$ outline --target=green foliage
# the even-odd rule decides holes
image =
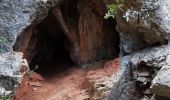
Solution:
[[[124,6],[123,2],[124,4],[124,0],[116,0],[116,3],[115,4],[107,5],[107,8],[108,10],[104,17],[106,19],[111,18],[109,17],[115,18],[116,13],[117,15],[118,10],[122,10],[123,5]]]
[[[9,96],[5,97],[1,97],[0,95],[0,100],[10,100],[10,97]]]
[[[0,35],[0,45],[8,41],[7,40],[5,37],[1,37]],[[2,47],[1,49],[0,47],[0,53],[4,52],[3,51]],[[0,99],[1,100],[1,97]]]

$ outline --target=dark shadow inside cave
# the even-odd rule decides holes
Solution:
[[[120,37],[119,33],[116,29],[116,23],[117,25],[116,20],[117,19],[109,18],[106,20],[105,18],[103,26],[104,30],[104,33],[107,35],[109,35],[107,36],[112,38],[108,41],[107,45],[108,44],[112,43],[111,44],[112,48],[112,54],[111,59],[113,59],[119,57],[120,49]],[[110,33],[112,34],[107,34]]]
[[[47,32],[40,32],[38,37],[39,41],[37,52],[37,53],[33,59],[32,60],[30,64],[30,69],[31,67],[32,71],[37,64],[39,66],[37,70],[36,71],[43,74],[43,75],[48,74],[49,71],[51,73],[49,74],[57,73],[61,72],[65,70],[71,66],[73,65],[73,63],[70,57],[69,53],[66,49],[64,43],[64,41],[66,38],[63,33],[58,37],[57,38],[52,35],[51,35]]]
[[[40,73],[43,75],[53,75],[56,73],[62,72],[66,70],[72,66],[73,66],[73,63],[70,57],[70,55],[67,49],[66,50],[65,42],[68,42],[68,40],[63,31],[60,25],[59,24],[51,14],[49,14],[49,16],[45,19],[43,23],[42,23],[37,26],[39,31],[37,32],[36,36],[38,41],[37,46],[37,51],[36,55],[35,55],[30,63],[30,65],[31,69],[35,69],[33,68],[37,65],[40,67],[36,70],[39,74]]]

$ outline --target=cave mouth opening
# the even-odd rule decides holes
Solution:
[[[37,25],[32,27],[32,26],[24,31],[18,38],[15,45],[14,46],[14,51],[19,51],[24,53],[24,56],[27,60],[29,64],[30,69],[33,70],[38,73],[45,77],[52,76],[57,75],[55,74],[63,72],[72,67],[75,67],[78,61],[76,62],[74,58],[70,58],[72,54],[69,48],[73,46],[66,35],[64,30],[60,22],[56,18],[52,12],[52,10],[50,10],[48,15],[43,22],[42,22]],[[91,43],[89,49],[93,50],[91,51],[86,51],[81,49],[82,56],[84,53],[85,61],[87,57],[87,59],[92,59],[91,63],[90,64],[94,62],[94,63],[102,60],[108,60],[116,58],[119,56],[120,49],[119,48],[119,34],[116,30],[116,22],[114,19],[110,18],[107,20],[103,20],[103,18],[97,17],[98,15],[92,11],[92,16],[94,13],[96,19],[93,22],[101,21],[101,19],[103,23],[100,27],[102,32],[98,32],[94,31],[93,29],[91,30],[87,30],[87,32],[89,31],[96,32],[96,33],[92,34],[88,34],[93,37],[93,38],[97,40]],[[77,4],[78,0],[72,0],[67,4],[69,5],[65,4],[64,3],[60,5],[61,12],[63,15],[63,17],[67,24],[69,29],[75,31],[76,36],[77,34],[80,30],[78,30],[80,26],[79,21],[80,13],[82,13],[78,11]],[[78,36],[78,40],[79,38],[85,38],[83,37],[79,35],[81,35],[79,32]],[[85,45],[89,45],[85,43],[88,42],[89,41],[84,40],[85,44]],[[92,55],[94,54],[93,58],[89,58],[92,57],[88,55]],[[38,66],[39,67],[35,70],[36,66]],[[86,21],[88,19],[82,19]],[[82,43],[83,42],[79,40],[78,41]],[[99,39],[101,41],[98,41],[98,37]],[[86,38],[89,39],[88,37],[84,37]]]
[[[25,60],[26,59],[27,59],[30,69],[31,70],[43,76],[48,78],[55,75],[66,71],[70,68],[74,67],[75,64],[71,58],[70,53],[70,47],[73,45],[66,35],[64,34],[65,32],[61,23],[56,17],[53,12],[53,8],[49,11],[48,15],[42,22],[35,26],[30,25],[17,39],[17,40],[13,48],[15,52],[16,51],[23,52]],[[72,0],[68,2],[62,2],[59,6],[60,9],[63,16],[63,19],[68,23],[72,25],[72,28],[77,26],[74,26],[74,23],[77,23],[78,12],[77,9],[77,4],[78,0]]]
[[[50,77],[62,72],[63,72],[70,68],[74,66],[74,64],[70,56],[67,45],[71,45],[71,44],[67,37],[66,37],[62,28],[58,21],[56,20],[52,13],[49,12],[49,13],[45,20],[39,24],[34,27],[28,28],[19,36],[13,48],[14,48],[14,51],[20,51],[24,53],[24,58],[28,61],[30,69],[45,77]],[[28,43],[24,42],[26,41],[30,41]],[[31,29],[31,33],[29,32]],[[32,35],[27,35],[30,34]]]

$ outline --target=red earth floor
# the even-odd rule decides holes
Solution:
[[[50,76],[46,77],[42,76],[39,74],[35,73],[35,72],[29,75],[25,75],[24,79],[23,79],[21,84],[18,89],[17,88],[16,95],[11,99],[15,100],[94,100],[91,98],[94,93],[93,88],[93,82],[102,78],[106,76],[109,77],[111,77],[111,75],[119,71],[119,59],[115,59],[115,60],[108,61],[102,64],[96,65],[93,67],[85,69],[81,69],[76,67],[72,67],[67,70],[67,71],[56,74],[49,77]]]

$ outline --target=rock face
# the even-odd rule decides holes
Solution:
[[[151,46],[155,44],[162,44],[166,43],[167,40],[169,40],[169,30],[170,28],[168,24],[167,24],[169,21],[169,15],[170,17],[169,10],[169,0],[147,0],[149,1],[141,0],[134,0],[136,1],[130,0],[125,0],[124,3],[123,11],[120,10],[116,18],[117,20],[117,29],[118,29],[120,33],[121,43],[121,49],[127,53],[132,53],[132,52],[148,46]]]
[[[12,93],[14,93],[15,89],[19,84],[20,83],[21,83],[22,78],[25,73],[29,71],[29,69],[27,61],[24,59],[23,58],[23,54],[19,52],[7,52],[9,53],[5,53],[1,55],[0,56],[0,67],[1,65],[0,70],[0,96],[4,96],[8,95]]]

